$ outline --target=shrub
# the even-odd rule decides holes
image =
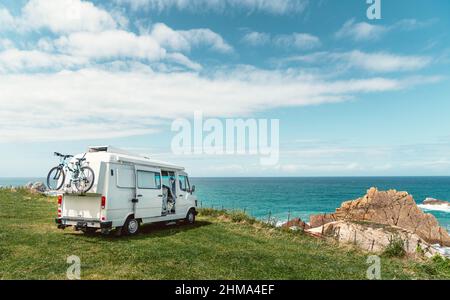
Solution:
[[[251,224],[254,224],[256,220],[245,213],[241,211],[234,211],[230,213],[229,212],[229,216],[233,222],[239,223],[244,222]]]
[[[421,256],[424,256],[425,255],[425,251],[423,249],[420,245],[417,245],[416,249],[416,253]]]
[[[405,244],[404,240],[397,236],[393,236],[389,239],[389,243],[388,245],[385,249],[383,254],[388,257],[403,257],[407,254],[404,248]]]
[[[200,215],[202,216],[206,216],[217,217],[222,215],[226,215],[227,214],[226,210],[219,210],[211,208],[202,208],[198,210]]]

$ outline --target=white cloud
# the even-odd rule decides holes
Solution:
[[[239,10],[249,13],[256,12],[261,12],[279,15],[285,14],[302,12],[308,4],[308,0],[243,0],[162,0],[113,0],[119,4],[125,4],[130,5],[132,9],[136,10],[141,9],[148,9],[161,12],[165,10],[174,9],[198,13],[208,11],[223,13],[232,9]]]
[[[353,19],[346,22],[343,26],[335,35],[338,38],[350,38],[356,41],[367,40],[375,40],[381,38],[379,37],[389,30],[385,26],[379,25],[370,24],[366,22],[362,22],[356,23],[354,19]]]
[[[33,71],[44,69],[57,69],[70,68],[83,65],[87,63],[86,59],[64,55],[49,54],[38,50],[24,51],[13,48],[0,52],[0,73],[12,72]]]
[[[434,19],[423,21],[419,21],[415,19],[404,19],[397,22],[391,25],[387,26],[371,24],[366,22],[355,22],[355,19],[349,19],[335,34],[335,38],[349,38],[358,41],[377,40],[381,37],[388,32],[396,30],[401,31],[409,31],[426,27],[432,25],[437,21]]]
[[[352,51],[352,52],[342,55],[349,65],[360,68],[370,71],[379,72],[408,71],[421,69],[428,65],[431,61],[431,59],[427,57],[419,56],[403,56],[390,54],[381,52],[375,53],[366,53],[359,51]]]
[[[16,29],[20,31],[47,29],[57,34],[80,31],[91,31],[95,32],[117,28],[118,24],[111,14],[88,1],[76,0],[30,0],[22,9],[20,16],[12,17],[6,9],[0,9],[0,16],[0,30],[7,30]],[[119,24],[127,24],[122,15],[119,19]]]
[[[9,49],[14,47],[14,43],[9,39],[4,39],[0,38],[0,50],[5,49]]]
[[[0,53],[0,72],[38,71],[40,68],[45,69],[60,70],[66,68],[82,67],[83,65],[90,64],[104,63],[113,61],[117,67],[119,63],[123,65],[135,61],[143,61],[150,64],[164,61],[177,64],[193,70],[199,70],[203,68],[197,63],[192,61],[183,54],[175,51],[189,52],[193,47],[206,47],[221,52],[229,52],[234,50],[219,35],[208,29],[196,29],[180,31],[176,31],[161,23],[155,25],[152,31],[147,34],[138,35],[132,32],[121,30],[107,30],[99,32],[76,32],[61,36],[55,40],[44,37],[39,40],[35,47],[40,50],[28,50],[10,49],[13,45],[8,44],[6,40],[0,44],[0,48],[9,49]],[[159,69],[168,67],[160,65]]]
[[[288,35],[281,35],[274,37],[274,43],[281,47],[291,47],[302,50],[307,50],[319,47],[321,43],[319,38],[315,36],[309,34],[303,33],[295,33]]]
[[[79,57],[85,57],[91,59],[131,58],[144,59],[150,61],[158,61],[165,57],[166,51],[161,47],[157,41],[150,36],[138,36],[134,33],[120,30],[111,30],[97,33],[89,32],[81,32],[73,33],[67,36],[62,37],[55,41],[55,45],[58,50],[64,53]]]
[[[153,27],[150,35],[162,45],[162,46],[172,50],[189,52],[194,47],[208,47],[216,51],[226,53],[232,52],[233,48],[228,44],[224,40],[220,35],[208,29],[203,28],[199,29],[183,30],[174,30],[166,25],[161,23],[156,23]]]
[[[250,32],[245,34],[241,41],[249,45],[254,46],[263,46],[269,43],[281,48],[292,48],[302,50],[308,50],[319,47],[321,43],[319,38],[313,35],[305,33],[297,33],[278,35],[274,35],[273,37],[268,33]]]
[[[26,25],[34,29],[47,28],[54,32],[58,33],[80,31],[99,31],[116,28],[117,24],[109,13],[95,6],[90,2],[78,0],[30,0],[23,9],[23,18],[26,23]]]
[[[201,69],[200,65],[179,52],[188,52],[195,47],[204,47],[213,49],[215,51],[226,53],[232,51],[232,47],[225,42],[220,35],[208,29],[197,29],[178,31],[172,29],[164,24],[158,23],[153,28],[150,33],[145,33],[138,35],[132,32],[121,30],[108,30],[100,32],[77,32],[66,35],[59,38],[55,41],[50,41],[47,39],[41,39],[38,43],[38,48],[47,51],[52,51],[56,49],[59,53],[90,60],[126,60],[130,59],[135,60],[144,60],[147,62],[158,62],[164,60],[168,60],[195,70]]]
[[[14,18],[6,8],[0,8],[0,32],[3,28],[4,31],[5,29],[8,30],[13,29],[15,26],[15,20]]]
[[[270,34],[266,33],[254,32],[250,32],[246,34],[245,34],[243,38],[242,37],[242,42],[248,44],[252,46],[260,46],[268,44],[271,40],[271,38]]]
[[[398,55],[385,52],[380,52],[368,53],[357,50],[347,52],[336,53],[330,52],[318,52],[300,56],[296,56],[285,59],[284,61],[289,62],[297,61],[307,63],[317,63],[330,65],[332,63],[336,63],[340,69],[345,68],[360,69],[372,72],[389,72],[412,71],[421,69],[429,65],[432,61],[431,57],[423,56],[416,56]]]
[[[185,31],[178,31],[183,36],[190,42],[192,46],[206,46],[216,51],[225,53],[229,53],[233,51],[233,48],[225,42],[221,36],[214,32],[209,29],[193,29]]]
[[[65,127],[70,134],[80,124],[79,130],[70,138],[95,137],[104,136],[104,128],[114,129],[114,136],[126,136],[154,130],[153,120],[169,120],[180,116],[191,117],[194,110],[202,110],[206,116],[235,116],[278,107],[311,105],[344,101],[351,98],[357,94],[398,90],[419,83],[408,78],[397,80],[380,78],[328,81],[285,72],[245,69],[213,74],[206,78],[194,73],[185,72],[173,73],[157,73],[146,71],[116,72],[93,69],[85,69],[77,71],[65,71],[57,73],[17,74],[0,74],[0,90],[5,101],[0,101],[0,141],[14,140],[30,140],[43,139],[58,140]]]

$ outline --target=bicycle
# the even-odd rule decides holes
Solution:
[[[70,163],[66,161],[75,156],[69,155],[65,155],[55,152],[54,155],[60,157],[61,161],[59,165],[51,169],[48,174],[47,179],[47,185],[49,189],[54,190],[60,190],[63,186],[66,181],[66,173],[70,172],[72,176],[69,183],[66,187],[71,187],[72,183],[78,191],[82,193],[88,192],[92,187],[94,183],[95,177],[94,172],[89,166],[85,166],[81,165],[86,161],[86,152],[82,158],[76,158],[76,163]],[[73,168],[69,165],[69,164],[73,164]]]

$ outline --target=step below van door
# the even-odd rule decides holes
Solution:
[[[148,218],[161,216],[162,206],[162,192],[161,175],[160,170],[155,168],[145,167],[136,166],[136,197],[137,201],[135,204],[135,218]]]

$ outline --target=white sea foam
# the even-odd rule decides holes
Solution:
[[[450,257],[450,247],[445,247],[438,245],[432,245],[432,247],[438,251],[439,251],[440,254],[447,257]]]
[[[422,209],[430,211],[440,211],[448,213],[450,213],[450,205],[446,204],[419,204],[418,207],[420,207]]]

